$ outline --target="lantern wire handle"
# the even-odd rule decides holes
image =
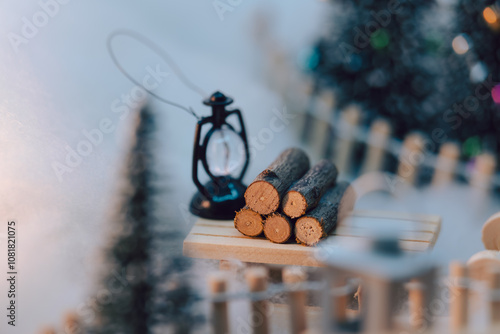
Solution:
[[[127,30],[119,30],[110,34],[107,40],[107,49],[115,65],[120,71],[126,77],[133,83],[138,86],[157,99],[165,103],[186,111],[199,120],[201,119],[195,112],[192,107],[185,107],[177,103],[168,100],[155,93],[148,89],[129,74],[119,62],[113,50],[112,43],[113,39],[118,36],[121,35],[130,37],[138,41],[152,50],[164,60],[171,68],[185,86],[198,94],[204,99],[207,95],[201,88],[191,82],[184,74],[169,55],[161,48],[156,44],[142,35],[136,32]]]

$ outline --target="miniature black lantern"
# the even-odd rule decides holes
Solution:
[[[212,108],[212,115],[200,119],[197,124],[194,144],[192,176],[198,191],[191,200],[190,211],[200,217],[212,219],[232,219],[236,211],[244,206],[244,193],[247,187],[241,182],[249,163],[249,154],[247,138],[241,113],[238,109],[226,110],[226,106],[232,103],[234,100],[218,91],[202,102]],[[200,160],[206,173],[210,179],[204,186],[198,178],[198,170]],[[239,122],[239,131],[226,121],[229,116],[235,114]],[[201,139],[203,126],[209,124],[213,125]]]

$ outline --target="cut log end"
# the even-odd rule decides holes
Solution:
[[[298,219],[295,226],[295,231],[297,242],[309,246],[314,246],[320,241],[324,234],[323,228],[321,223],[316,219],[312,217],[305,216]]]
[[[234,220],[234,224],[236,229],[241,233],[247,236],[251,236],[252,237],[257,236],[261,234],[263,230],[263,221],[261,215],[246,207],[236,213]]]
[[[267,239],[275,243],[283,243],[288,241],[292,234],[292,226],[289,220],[284,216],[280,214],[274,214],[268,217],[267,216],[264,226],[264,233]]]
[[[278,192],[275,187],[271,184],[265,181],[255,181],[248,187],[245,193],[245,198],[247,206],[258,213],[265,215],[270,214],[274,212],[278,209],[280,201],[280,197]]]
[[[488,219],[485,223],[482,228],[482,241],[484,245],[485,249],[499,251],[500,249],[500,213],[496,213]]]
[[[283,202],[283,212],[288,216],[292,218],[297,218],[305,214],[307,208],[307,204],[306,200],[303,195],[296,191],[289,191],[285,196]]]
[[[482,281],[487,281],[491,270],[500,270],[500,254],[498,251],[490,250],[485,250],[479,252],[475,254],[468,260],[467,265],[470,276],[473,280]]]

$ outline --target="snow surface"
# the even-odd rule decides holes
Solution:
[[[6,325],[5,316],[0,323],[1,333],[33,333],[42,325],[59,323],[63,313],[88,301],[94,278],[97,257],[107,226],[106,218],[117,188],[119,171],[131,118],[120,119],[111,106],[134,87],[114,66],[106,50],[106,38],[112,31],[125,28],[144,34],[167,50],[190,79],[209,93],[219,89],[235,99],[235,105],[243,110],[249,136],[256,136],[263,127],[269,126],[273,108],[283,109],[283,100],[267,86],[261,64],[262,55],[252,38],[252,23],[256,11],[271,12],[273,37],[292,58],[302,52],[319,32],[326,5],[319,1],[243,1],[220,20],[210,1],[133,1],[129,0],[85,1],[72,0],[60,7],[58,12],[31,38],[15,52],[9,40],[9,33],[21,34],[24,18],[30,19],[40,11],[39,1],[3,2],[0,14],[0,88],[0,204],[1,220],[13,219],[18,222],[19,273],[18,292],[18,323],[15,329]],[[388,200],[383,195],[371,194],[359,203],[359,207],[442,214],[444,218],[442,234],[434,253],[445,261],[452,258],[465,260],[481,249],[480,228],[487,217],[499,209],[496,205],[472,208],[470,188],[458,186],[438,192],[429,188],[399,199]],[[160,169],[165,177],[161,184],[172,188],[178,201],[165,211],[179,218],[195,189],[191,179],[191,158],[195,119],[182,111],[152,100],[160,119],[158,130],[158,153]],[[103,136],[103,141],[70,173],[64,174],[60,183],[52,166],[53,162],[64,162],[68,145],[74,149],[85,137],[82,132],[97,128],[103,118],[109,118],[116,130]],[[146,66],[169,68],[158,57],[131,40],[116,40],[119,59],[136,78],[144,77]],[[245,180],[249,181],[286,147],[297,144],[293,126],[275,135],[274,139],[254,156]],[[200,97],[184,87],[172,75],[159,87],[158,93],[184,105],[191,106],[201,115],[210,111],[200,103]],[[0,309],[7,303],[5,279],[0,279]],[[5,245],[6,227],[0,233],[0,244]],[[192,220],[178,220],[187,230]],[[0,255],[0,268],[5,268],[6,256]]]

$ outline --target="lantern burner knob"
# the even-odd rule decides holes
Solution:
[[[208,98],[203,101],[204,104],[210,106],[225,106],[230,104],[233,103],[233,99],[224,95],[224,94],[219,91],[217,91],[214,93]]]

